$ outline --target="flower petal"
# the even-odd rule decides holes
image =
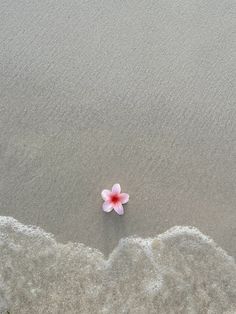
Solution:
[[[109,190],[104,189],[101,193],[101,195],[104,201],[107,201],[111,193],[111,191]]]
[[[114,206],[114,210],[120,215],[123,215],[124,213],[124,209],[121,203],[119,203]]]
[[[125,193],[121,193],[120,195],[121,199],[121,203],[124,204],[128,202],[129,200],[129,194]]]
[[[119,194],[121,191],[121,189],[120,184],[116,183],[118,184],[114,184],[112,188],[112,192],[115,193]]]
[[[104,202],[102,207],[103,211],[108,212],[112,211],[112,207],[113,208],[111,203],[106,201]]]

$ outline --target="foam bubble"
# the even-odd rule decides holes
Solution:
[[[24,225],[10,217],[0,217],[0,313],[48,313],[167,313],[206,313],[211,314],[236,313],[236,266],[234,260],[230,257],[210,239],[195,228],[189,227],[175,227],[154,238],[145,239],[132,237],[121,240],[107,260],[99,250],[89,248],[79,243],[72,243],[64,244],[58,243],[52,235],[37,227]]]

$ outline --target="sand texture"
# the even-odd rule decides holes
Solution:
[[[153,237],[176,225],[192,225],[212,238],[232,256],[236,256],[236,75],[236,6],[234,0],[209,1],[201,0],[150,0],[124,1],[106,0],[102,1],[58,0],[32,1],[2,0],[0,4],[0,215],[12,216],[24,224],[34,224],[55,235],[59,242],[75,241],[97,248],[107,255],[116,246],[120,238],[132,235],[143,237]],[[102,188],[110,188],[116,181],[121,184],[123,191],[130,194],[130,201],[126,207],[125,215],[120,217],[114,213],[106,214],[101,211],[102,200],[100,196]]]

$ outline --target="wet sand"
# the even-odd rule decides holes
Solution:
[[[236,97],[235,83],[236,45],[234,32],[236,11],[234,1],[139,1],[124,2],[108,1],[99,2],[67,1],[20,2],[13,0],[0,2],[0,11],[0,215],[12,216],[24,224],[35,224],[54,234],[60,242],[75,241],[97,248],[107,254],[115,247],[120,238],[132,235],[147,237],[159,234],[176,225],[192,225],[212,238],[232,256],[236,256]],[[103,188],[110,188],[116,182],[120,183],[123,190],[130,194],[130,202],[126,206],[125,215],[120,217],[114,213],[106,214],[101,211],[102,202],[100,193]]]

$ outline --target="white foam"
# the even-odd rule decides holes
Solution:
[[[65,244],[58,243],[52,235],[37,227],[24,225],[10,217],[0,217],[0,314],[8,310],[12,313],[104,313],[200,313],[216,314],[236,313],[236,266],[234,260],[230,257],[210,239],[195,228],[189,227],[174,227],[155,238],[144,239],[132,237],[120,240],[118,245],[106,260],[101,252],[79,243],[75,244],[71,243]]]

